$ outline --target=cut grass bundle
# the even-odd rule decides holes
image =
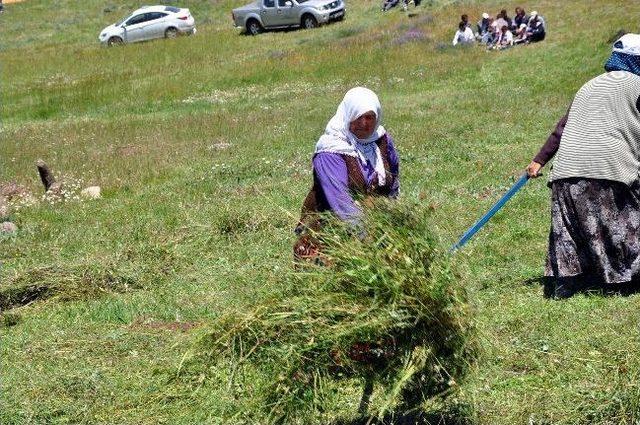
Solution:
[[[360,409],[364,414],[372,392],[375,396],[369,407],[374,415],[381,415],[395,406],[406,410],[418,407],[422,401],[437,395],[446,395],[464,375],[475,354],[472,320],[463,283],[451,267],[449,259],[431,235],[427,218],[422,211],[394,203],[378,202],[367,213],[357,238],[352,230],[334,221],[327,224],[320,236],[329,265],[324,267],[308,265],[288,274],[288,291],[281,297],[264,300],[249,311],[227,314],[216,321],[205,342],[212,356],[209,361],[221,361],[235,369],[230,379],[245,391],[248,387],[259,398],[262,409],[271,422],[296,422],[304,412],[320,418],[329,391],[338,380],[349,379],[366,382]],[[378,384],[379,390],[374,393],[374,383]]]
[[[127,273],[112,266],[106,266],[99,264],[77,264],[64,266],[54,265],[35,268],[22,273],[10,281],[8,285],[0,287],[0,311],[28,304],[37,300],[42,300],[57,296],[60,300],[72,300],[94,298],[104,292],[124,292],[141,286],[133,273]]]
[[[105,258],[77,263],[57,263],[30,268],[9,278],[0,285],[0,311],[7,310],[54,297],[61,301],[79,300],[96,298],[104,293],[125,292],[155,285],[171,273],[177,266],[177,259],[174,253],[163,246],[142,246],[124,250],[113,258]]]

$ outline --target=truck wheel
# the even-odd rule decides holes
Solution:
[[[253,36],[257,35],[262,32],[262,27],[259,22],[255,19],[250,19],[246,24],[247,33]]]
[[[318,25],[316,18],[312,15],[308,14],[305,14],[302,18],[302,27],[306,29],[309,29],[316,28]]]

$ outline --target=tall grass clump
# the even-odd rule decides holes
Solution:
[[[379,416],[392,409],[415,409],[425,400],[450,394],[464,376],[475,355],[473,320],[463,281],[430,230],[428,217],[418,209],[395,203],[379,202],[367,212],[360,229],[355,231],[331,220],[318,236],[324,247],[326,266],[302,265],[282,278],[287,280],[285,293],[257,303],[251,309],[227,314],[216,320],[204,340],[207,361],[233,369],[226,379],[235,383],[230,388],[240,389],[236,397],[252,397],[252,408],[261,411],[270,422],[303,423],[303,417],[322,418],[327,406],[325,402],[350,385],[354,390],[349,394],[342,392],[354,407],[360,398],[360,412]]]
[[[55,297],[58,301],[86,300],[96,298],[107,293],[122,293],[156,285],[172,273],[177,266],[178,259],[174,253],[163,247],[145,246],[127,249],[113,258],[95,258],[91,260],[74,263],[55,263],[29,268],[13,275],[0,282],[0,311],[6,310]]]

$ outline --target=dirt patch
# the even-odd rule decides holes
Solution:
[[[53,295],[53,292],[49,286],[34,284],[36,285],[29,285],[18,287],[4,289],[0,291],[0,311],[5,311],[13,308],[27,305],[35,301],[48,298]]]
[[[5,4],[19,3],[25,0],[4,0],[3,3],[3,4],[7,5]]]
[[[208,145],[208,150],[213,151],[220,151],[229,149],[232,145],[232,144],[227,142],[223,140],[217,140],[217,141],[209,146]]]
[[[29,195],[29,191],[23,186],[19,185],[15,182],[0,182],[0,196],[6,198],[6,200],[10,201],[17,198],[21,198],[25,197]]]
[[[135,145],[131,144],[132,145],[127,145],[115,147],[114,150],[119,156],[128,157],[136,155],[143,152],[144,151],[143,147],[139,145]]]
[[[174,332],[186,332],[200,325],[199,323],[195,322],[180,322],[174,321],[170,322],[164,321],[158,321],[150,318],[146,318],[142,317],[137,319],[131,324],[131,328],[136,329],[164,330]]]
[[[493,198],[496,196],[496,191],[494,188],[488,187],[483,187],[480,192],[474,194],[474,197],[479,200],[485,200]]]
[[[429,38],[427,34],[421,30],[417,28],[411,28],[401,35],[393,40],[393,44],[400,45],[405,44],[411,42],[426,40]]]

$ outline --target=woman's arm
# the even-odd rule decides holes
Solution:
[[[391,136],[387,134],[387,151],[389,162],[390,171],[394,178],[392,185],[390,190],[389,197],[393,198],[397,198],[399,194],[400,183],[399,174],[399,158],[396,150]]]
[[[313,159],[313,166],[315,175],[320,184],[326,199],[332,211],[342,220],[351,222],[356,221],[362,213],[360,209],[355,205],[348,188],[348,173],[346,164],[343,158],[338,154],[328,153],[324,152],[316,155]]]
[[[568,111],[558,122],[553,132],[549,136],[547,140],[538,153],[527,167],[526,170],[530,177],[539,177],[539,170],[554,156],[558,149],[560,142],[568,116]]]

